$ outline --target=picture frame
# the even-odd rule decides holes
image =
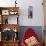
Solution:
[[[9,15],[9,10],[2,10],[2,15]]]
[[[28,8],[28,18],[33,18],[33,8],[34,7],[30,6]]]

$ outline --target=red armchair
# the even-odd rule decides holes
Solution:
[[[37,39],[36,37],[37,37],[36,33],[33,31],[33,29],[31,29],[31,28],[27,29],[27,31],[25,32],[24,37],[22,38],[22,41],[21,44],[22,46],[28,46],[27,44],[29,43],[28,41],[26,44],[25,40],[28,39],[27,41],[29,40],[30,41],[31,39],[30,38],[32,38],[32,35],[34,38],[36,38],[36,40],[37,41],[36,44],[34,46],[41,46],[40,42]],[[31,46],[30,44],[29,46]],[[30,39],[30,40],[29,39]],[[31,44],[31,43],[30,43]],[[33,45],[32,45],[33,46]]]

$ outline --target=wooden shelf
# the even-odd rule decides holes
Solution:
[[[0,45],[7,46],[18,46],[19,41],[4,41],[6,42],[3,41],[2,43],[2,40]]]
[[[18,33],[19,32],[20,27],[18,23],[18,17],[19,17],[19,7],[0,7],[0,20],[1,20],[1,24],[0,23],[1,41],[0,41],[0,46],[18,46],[18,43],[19,42],[17,38],[17,42],[15,38],[15,41],[12,40],[14,39],[15,36],[13,37],[13,39],[10,39],[9,41],[4,41],[4,39],[3,39],[2,35],[5,35],[3,34],[3,30],[7,28],[7,29],[12,29],[10,31],[14,31],[14,35],[15,35],[15,33]],[[7,17],[9,17],[9,16],[14,16],[15,17],[17,16],[17,18],[15,20],[17,19],[17,24],[8,24],[8,20]],[[18,36],[16,36],[18,38]],[[16,12],[18,12],[16,13]],[[5,19],[6,18],[6,19]],[[16,29],[16,30],[15,29]],[[16,31],[16,32],[15,32]],[[13,34],[12,34],[13,35]],[[17,35],[17,34],[16,35]],[[11,36],[11,35],[10,35]],[[11,38],[12,38],[12,37]]]
[[[0,24],[1,31],[6,28],[9,28],[13,30],[13,32],[15,28],[17,31],[18,32],[20,28],[19,24]]]
[[[0,15],[3,16],[19,16],[19,13],[15,14],[13,14],[7,15]]]
[[[7,10],[11,9],[10,10],[14,9],[19,10],[19,7],[0,7],[0,10],[6,10],[9,9]]]
[[[2,41],[6,43],[11,42],[9,43],[15,42],[19,42],[19,40],[14,41],[10,40],[11,41]]]
[[[3,21],[5,19],[5,17],[7,17],[7,16],[13,16],[16,17],[17,16],[17,24],[18,24],[18,16],[19,16],[19,7],[0,7],[1,22],[3,24],[3,22],[6,22],[6,21]],[[6,19],[8,24],[8,18]],[[9,12],[13,12],[13,14]],[[14,13],[15,12],[15,13]],[[17,12],[17,13],[16,12]],[[16,13],[16,14],[15,14]],[[3,18],[4,18],[4,19]]]

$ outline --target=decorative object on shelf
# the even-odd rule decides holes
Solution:
[[[2,40],[7,41],[11,40],[14,41],[18,40],[18,32],[15,31],[10,28],[4,28],[2,32]]]
[[[33,8],[34,7],[30,6],[28,8],[28,18],[32,18],[33,16]]]
[[[13,30],[15,32],[17,32],[17,30],[15,26]]]
[[[9,15],[9,10],[2,10],[2,15]]]
[[[10,10],[10,15],[16,15],[18,12],[15,10]]]
[[[15,0],[15,8],[17,3],[16,1],[18,0]]]
[[[12,40],[12,30],[8,28],[5,28],[2,33],[3,33],[2,36],[2,40],[6,41],[11,40]]]
[[[8,19],[9,18],[5,19],[5,24],[8,24]]]
[[[16,28],[14,26],[14,31],[13,29],[14,33],[14,41],[17,40],[18,40],[18,32]]]
[[[19,40],[18,37],[18,32],[14,32],[13,40],[15,40],[13,41]]]
[[[8,24],[8,16],[7,15],[3,15],[2,22],[4,24]]]

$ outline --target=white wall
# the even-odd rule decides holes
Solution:
[[[20,0],[22,1],[18,0],[17,1],[20,8],[19,13],[20,13],[19,16],[20,14],[19,19],[19,24],[22,26],[43,26],[43,11],[42,0]],[[0,6],[14,6],[15,5],[14,1],[16,0],[0,0]],[[28,6],[32,6],[33,8],[33,18],[31,19],[28,18]]]

